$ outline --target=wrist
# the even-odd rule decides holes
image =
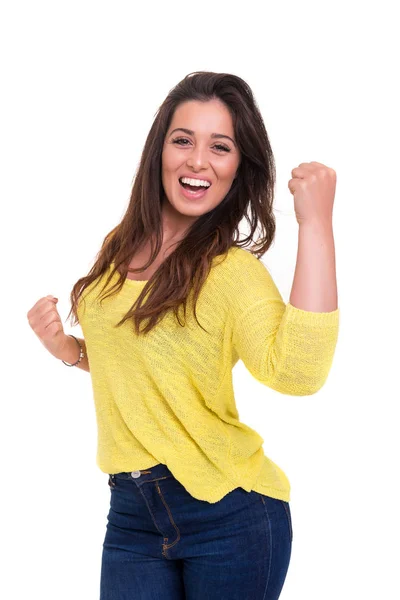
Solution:
[[[60,349],[57,353],[56,358],[57,358],[70,364],[74,364],[78,360],[80,356],[80,348],[76,340],[71,336],[65,333],[65,337]]]

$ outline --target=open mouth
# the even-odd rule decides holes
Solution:
[[[179,178],[179,182],[180,184],[184,189],[195,193],[196,192],[205,191],[211,187],[211,186],[212,185],[207,182],[200,180],[198,181],[200,182],[194,185],[187,182],[187,178],[183,177],[184,178]],[[184,180],[186,181],[182,181],[182,179]]]

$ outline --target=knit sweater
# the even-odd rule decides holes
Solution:
[[[214,503],[238,487],[290,502],[290,483],[282,469],[264,454],[261,435],[240,420],[234,397],[232,370],[240,358],[252,377],[266,386],[283,394],[299,396],[314,394],[324,385],[331,367],[338,335],[339,308],[332,312],[310,312],[285,304],[265,264],[245,249],[232,247],[228,253],[214,258],[211,269],[197,301],[196,313],[202,329],[193,317],[191,301],[187,305],[185,326],[179,324],[173,312],[168,312],[150,333],[137,335],[129,318],[121,327],[113,327],[127,312],[147,282],[126,279],[121,290],[100,303],[97,297],[105,282],[92,282],[84,291],[79,302],[77,312],[87,349],[98,430],[96,462],[101,471],[110,474],[147,469],[159,463],[165,464],[190,494],[197,499]],[[119,273],[114,273],[109,286],[119,280]],[[110,275],[114,262],[102,277]]]

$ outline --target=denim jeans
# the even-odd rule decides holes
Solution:
[[[239,486],[214,504],[193,498],[165,465],[160,463],[146,470],[109,475],[110,503],[101,564],[100,600],[275,600],[279,598],[286,576],[290,560],[293,534],[289,503],[253,491],[248,492]]]

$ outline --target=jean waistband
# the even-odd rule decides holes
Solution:
[[[113,474],[109,474],[109,476],[112,480],[125,479],[134,479],[138,483],[147,480],[159,478],[167,476],[173,476],[172,472],[169,469],[164,463],[159,463],[146,469],[139,470],[135,470],[130,472],[121,472]]]

